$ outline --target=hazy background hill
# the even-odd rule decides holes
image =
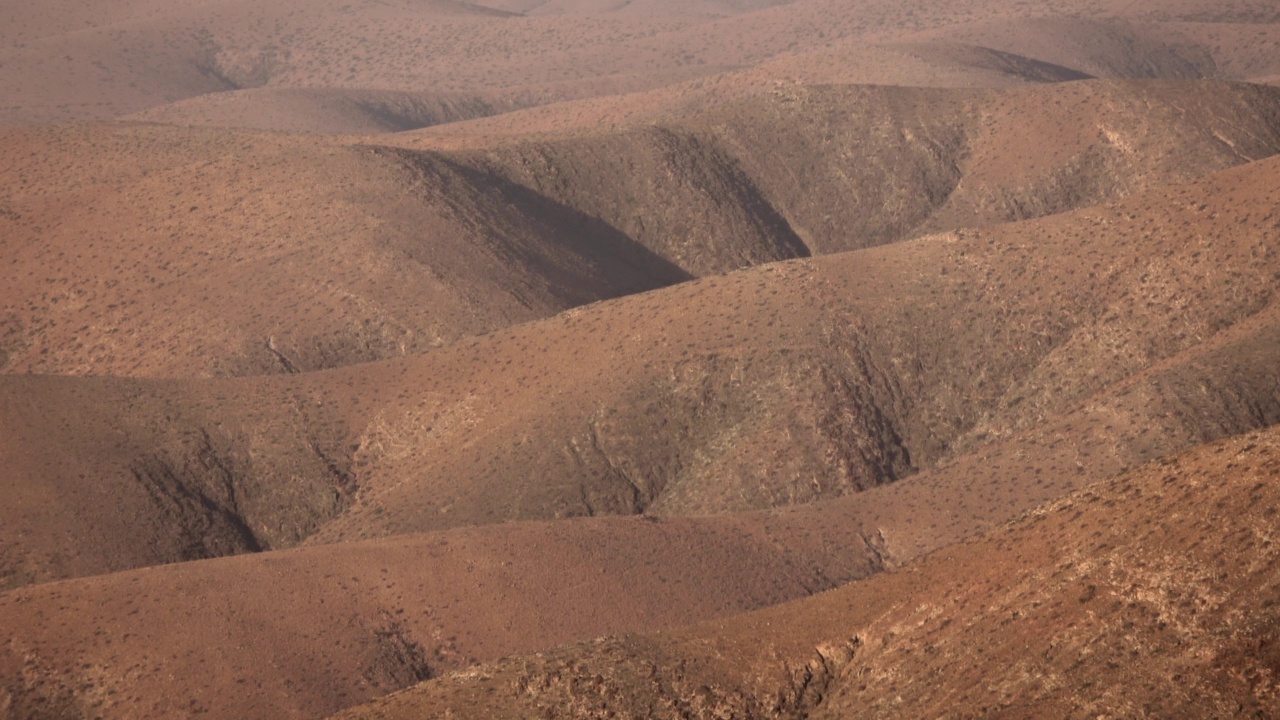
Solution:
[[[6,3],[0,83],[5,99],[0,121],[14,123],[111,118],[199,96],[259,88],[295,88],[407,92],[436,97],[457,93],[454,113],[484,115],[506,104],[536,104],[650,88],[757,64],[783,53],[824,49],[848,41],[879,41],[945,31],[972,42],[1092,74],[1150,77],[1219,76],[1241,79],[1273,75],[1275,8],[1264,2],[1121,3],[1077,0],[1039,5],[867,1],[851,11],[846,0],[806,0],[769,7],[773,3],[570,3],[511,7],[529,16],[446,0],[425,3],[356,1],[250,3],[242,0],[171,4],[111,0],[86,11],[70,0],[51,3]],[[235,125],[259,126],[282,113],[298,116],[297,98],[288,94],[246,105],[224,119]],[[159,113],[156,118],[180,122],[184,114],[205,125],[220,106],[207,104]],[[401,115],[401,122],[422,123],[459,116],[418,111]],[[325,112],[340,113],[348,98],[338,92]],[[1034,39],[1038,32],[1053,36],[1047,44]],[[277,121],[280,127],[298,126],[295,120]]]

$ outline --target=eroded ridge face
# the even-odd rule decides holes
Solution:
[[[974,712],[1013,716],[1094,712],[1194,712],[1212,715],[1230,707],[1268,714],[1280,707],[1275,691],[1257,680],[1270,672],[1270,655],[1258,652],[1276,639],[1277,619],[1267,603],[1276,585],[1275,548],[1269,537],[1280,496],[1280,437],[1271,429],[1216,443],[1133,470],[1058,500],[1004,527],[892,571],[816,597],[723,621],[659,635],[600,640],[454,673],[336,717],[408,718],[449,712],[461,717],[522,717],[550,711],[560,717],[804,717],[878,717],[884,714]]]
[[[1277,220],[1280,126],[1277,8],[1258,2],[1064,0],[1056,3],[811,0],[421,0],[0,2],[0,589],[0,718],[511,717],[1133,716],[1274,714],[1269,507],[1280,399]]]

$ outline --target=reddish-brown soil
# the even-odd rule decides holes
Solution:
[[[637,718],[826,718],[973,715],[989,717],[1074,717],[1106,712],[1130,716],[1267,717],[1280,711],[1280,700],[1272,683],[1280,622],[1276,616],[1277,550],[1272,534],[1280,500],[1280,436],[1272,430],[1196,449],[1129,472],[1056,501],[974,541],[959,544],[900,568],[816,597],[727,620],[661,634],[607,639],[467,669],[337,716],[344,718],[478,717]]]
[[[47,0],[0,0],[0,595],[0,720],[380,718],[1263,717],[1278,715],[1273,537],[1280,474],[1280,11],[1271,0],[928,0]]]
[[[595,301],[766,262],[882,244],[936,231],[1035,217],[1103,202],[1271,155],[1280,147],[1280,92],[1244,84],[1084,82],[999,91],[848,87],[789,88],[713,106],[654,125],[599,133],[566,133],[441,154],[360,142],[209,129],[196,130],[130,125],[5,131],[0,237],[14,281],[0,291],[0,368],[7,372],[146,376],[239,375],[312,370],[404,355]],[[396,144],[431,145],[432,137],[408,135]]]

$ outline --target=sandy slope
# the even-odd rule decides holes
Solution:
[[[512,525],[177,565],[40,586],[0,596],[0,623],[8,629],[0,651],[0,718],[30,717],[29,712],[118,717],[319,717],[475,662],[617,632],[651,630],[776,604],[867,573],[866,560],[826,534],[752,518],[726,518],[708,521],[617,519]]]
[[[278,88],[262,87],[201,95],[127,116],[129,120],[191,126],[232,127],[289,132],[368,134],[402,131],[499,114],[518,107],[517,101],[495,94],[483,95],[441,94],[311,88]]]
[[[565,6],[566,13],[528,17],[442,0],[426,3],[373,1],[308,3],[228,1],[170,4],[113,0],[86,12],[67,0],[49,4],[7,3],[0,68],[0,122],[14,123],[111,118],[210,93],[262,87],[392,90],[432,94],[522,90],[525,105],[656,87],[759,63],[781,53],[822,48],[849,39],[880,40],[1000,19],[1046,19],[1051,23],[1085,17],[1125,22],[1256,23],[1276,22],[1275,8],[1261,1],[1154,3],[1121,3],[1108,0],[1065,0],[1047,5],[977,2],[948,3],[871,1],[851,7],[848,0],[805,0],[717,19],[712,15],[673,13],[657,7],[626,12],[590,12],[602,7]],[[1144,46],[1123,45],[1127,57],[1164,67],[1165,48],[1178,40],[1158,34]],[[1265,61],[1266,54],[1239,42],[1245,55],[1223,64],[1242,70]],[[207,104],[190,108],[192,121],[199,121]],[[1199,56],[1218,41],[1204,35]],[[260,121],[234,120],[237,125],[259,126]],[[1195,33],[1178,36],[1196,45]],[[283,110],[279,103],[261,117]],[[1190,65],[1204,70],[1194,56]]]
[[[14,123],[110,118],[212,92],[272,86],[475,94],[493,88],[538,87],[546,100],[581,95],[572,82],[618,77],[595,87],[596,93],[685,79],[691,73],[672,62],[641,70],[641,66],[609,60],[605,48],[689,24],[689,20],[644,16],[525,18],[445,0],[425,3],[372,1],[311,3],[222,1],[164,6],[142,3],[106,3],[98,13],[79,14],[72,3],[32,6],[10,3],[0,83],[5,99],[0,121]],[[585,55],[607,61],[589,68],[575,59]]]
[[[1279,714],[1274,526],[1280,475],[1280,256],[1280,94],[1280,10],[1272,0],[793,0],[56,0],[0,3],[0,138],[0,718],[649,717],[1217,716]]]

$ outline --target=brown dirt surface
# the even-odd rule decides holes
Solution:
[[[108,716],[221,717],[319,715],[482,661],[607,634],[649,631],[771,605],[902,565],[1120,469],[1201,441],[1280,421],[1280,381],[1268,368],[1280,339],[1280,315],[1274,307],[1138,377],[1106,390],[1075,413],[926,472],[840,500],[814,503],[779,512],[668,519],[615,517],[499,525],[170,566],[34,587],[0,596],[0,618],[15,631],[0,664],[10,682],[0,688],[16,709],[41,707]],[[147,667],[165,656],[163,673]]]
[[[446,159],[369,146],[335,144],[291,136],[125,125],[5,130],[1,244],[10,281],[0,292],[0,366],[7,372],[165,376],[235,375],[302,371],[422,351],[465,336],[548,315],[582,304],[678,282],[688,276],[606,225],[517,187],[483,177]]]
[[[425,2],[358,0],[311,3],[228,0],[160,4],[149,0],[109,0],[87,9],[74,0],[32,4],[11,0],[4,5],[6,28],[0,32],[0,123],[22,123],[115,118],[202,95],[255,88],[316,88],[470,94],[500,91],[522,94],[524,104],[536,104],[650,88],[757,64],[779,54],[822,47],[851,39],[878,40],[996,20],[1068,20],[1094,18],[1106,21],[1216,24],[1224,28],[1277,22],[1273,5],[1257,0],[1120,3],[1113,0],[1075,0],[1038,4],[970,0],[942,5],[922,0],[865,2],[853,13],[843,0],[806,0],[765,8],[769,3],[708,3],[704,12],[685,3],[651,2],[627,12],[612,12],[609,3],[568,3],[560,13],[522,15],[448,0]],[[1241,39],[1235,46],[1264,63],[1266,58]],[[196,122],[207,114],[208,105],[196,104],[188,116]],[[260,126],[241,117],[235,125]],[[694,12],[671,12],[679,4]],[[1204,42],[1223,45],[1210,34]],[[166,112],[177,120],[180,109]]]
[[[7,717],[93,716],[185,718],[318,717],[473,663],[617,632],[651,630],[732,614],[804,596],[871,572],[865,557],[823,533],[750,517],[661,521],[616,518],[508,525],[160,567],[29,588],[0,596],[0,623],[8,630],[0,649],[0,715]]]
[[[1268,716],[1280,711],[1280,700],[1272,683],[1280,620],[1274,612],[1278,566],[1272,533],[1280,496],[1280,432],[1269,430],[1215,443],[1138,468],[1060,499],[978,539],[947,548],[902,568],[814,597],[727,620],[661,634],[607,639],[470,668],[336,716],[342,718],[479,717],[642,718],[824,718],[977,715],[990,717],[1163,716]]]
[[[1094,82],[1002,90],[918,89],[853,86],[787,87],[710,107],[656,126],[545,137],[445,153],[304,136],[127,125],[8,130],[1,150],[0,241],[15,281],[0,291],[0,369],[6,372],[148,376],[239,375],[319,369],[410,354],[592,302],[773,261],[889,243],[929,232],[1036,217],[1111,200],[1273,154],[1280,148],[1280,93],[1233,82]],[[420,138],[407,134],[396,143],[414,147]]]
[[[188,126],[241,128],[285,132],[366,135],[404,131],[509,112],[519,107],[518,101],[495,93],[484,95],[442,94],[334,89],[261,87],[201,95],[127,116],[126,120]]]
[[[596,305],[438,349],[418,357],[290,376],[209,382],[7,376],[0,385],[9,399],[0,406],[12,472],[31,500],[10,507],[5,538],[13,584],[298,543],[322,543],[507,521],[609,514],[681,515],[768,508],[857,493],[935,467],[1074,412],[1098,393],[1189,352],[1271,307],[1277,260],[1271,239],[1279,163],[1272,159],[1110,205],[1037,220],[753,269]],[[1231,426],[1258,427],[1275,415],[1265,397]],[[1275,392],[1260,380],[1223,393]],[[1213,394],[1189,403],[1193,418]],[[1264,369],[1271,346],[1258,340]]]
[[[0,0],[0,720],[431,718],[1280,717],[1275,526],[1280,488],[1280,6],[1269,0],[499,0]]]

